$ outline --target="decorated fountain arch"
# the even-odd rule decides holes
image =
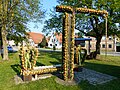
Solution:
[[[63,76],[65,81],[73,80],[74,76],[74,69],[73,71],[74,67],[74,36],[75,20],[75,14],[80,13],[90,13],[99,15],[103,15],[105,17],[106,21],[106,38],[107,36],[107,20],[108,12],[104,10],[100,11],[102,10],[98,10],[83,8],[75,8],[70,6],[66,6],[60,5],[61,6],[56,6],[56,10],[57,12],[61,12],[64,13],[63,22],[63,49],[62,47],[63,55]]]
[[[107,20],[108,12],[104,10],[100,11],[102,10],[98,10],[83,8],[75,8],[70,6],[66,6],[60,5],[61,6],[56,6],[56,10],[57,12],[61,12],[64,13],[63,20],[63,31],[62,38],[63,36],[62,45],[62,65],[57,65],[46,67],[42,68],[44,67],[39,67],[35,68],[37,67],[35,66],[38,54],[38,50],[37,49],[33,47],[34,48],[29,47],[26,49],[23,47],[22,47],[20,52],[21,66],[22,67],[21,72],[24,81],[28,81],[32,80],[32,75],[36,75],[36,77],[38,73],[39,74],[48,73],[61,70],[63,71],[63,80],[66,81],[70,81],[74,79],[74,70],[75,66],[74,62],[75,58],[74,60],[75,52],[74,36],[75,20],[75,14],[80,13],[90,13],[99,15],[103,15],[105,17],[106,23],[106,38],[107,36]],[[78,51],[78,48],[76,48],[76,51]],[[76,54],[78,54],[77,52]],[[106,41],[107,43],[107,40]]]

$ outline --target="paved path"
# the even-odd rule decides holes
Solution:
[[[98,72],[96,72],[96,71],[84,68],[83,67],[83,71],[81,72],[75,72],[75,81],[79,83],[80,82],[83,80],[87,80],[90,84],[94,85],[107,83],[108,82],[114,79],[118,79],[117,78],[109,75]]]
[[[107,52],[107,55],[118,56],[120,56],[120,52]],[[105,55],[105,52],[101,52],[101,55]]]

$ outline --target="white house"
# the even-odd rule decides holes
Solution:
[[[107,39],[107,47],[106,44],[106,37],[104,36],[103,35],[101,40],[100,47],[101,50],[106,50],[106,46],[107,48],[107,50],[110,51],[115,51],[116,53],[116,51],[120,52],[120,44],[119,46],[120,41],[118,37],[109,36]],[[92,39],[90,43],[91,49],[91,50],[95,50],[96,48],[96,38],[94,37],[87,36],[90,37]],[[87,44],[86,43],[86,45],[87,45]]]
[[[13,40],[9,40],[7,41],[8,45],[9,46],[15,46],[15,41]]]
[[[58,34],[59,33],[53,33],[50,38],[48,42],[48,46],[49,48],[53,48],[53,46],[54,46],[59,49],[62,48],[62,33]]]

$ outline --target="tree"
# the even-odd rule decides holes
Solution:
[[[78,38],[83,38],[83,33],[79,32],[78,33]]]
[[[2,43],[3,49],[3,60],[8,60],[7,42],[7,36],[11,37],[13,39],[17,39],[18,37],[20,41],[21,38],[19,37],[25,37],[26,32],[27,28],[27,24],[28,20],[29,22],[31,21],[35,22],[37,21],[41,21],[42,15],[43,17],[43,13],[40,9],[40,4],[39,0],[0,0],[0,28],[1,36],[3,44]]]
[[[58,32],[62,32],[62,16],[64,15],[60,14],[56,13],[57,12],[52,11],[50,15],[51,15],[52,18],[49,19],[44,22],[44,27],[42,31],[42,32],[46,33],[46,35],[50,33],[52,31],[53,32],[54,31]]]
[[[44,37],[41,42],[41,43],[38,44],[38,46],[43,47],[41,48],[46,47],[47,43],[46,37],[44,35]]]
[[[115,23],[119,23],[120,21],[119,17],[120,15],[120,7],[119,5],[120,1],[118,0],[58,0],[59,4],[62,5],[67,5],[75,7],[92,8],[98,10],[107,10],[109,14],[108,15],[108,27],[107,25],[108,31],[108,35],[110,35],[110,31],[112,35],[114,33],[111,31],[115,31],[119,30],[115,28]],[[99,55],[100,51],[100,44],[102,36],[105,35],[105,21],[104,16],[101,16],[95,15],[88,13],[87,14],[81,13],[82,14],[77,14],[76,17],[76,24],[75,29],[76,29],[85,34],[86,35],[92,36],[96,38],[97,42],[96,43],[96,51]],[[45,23],[47,27],[49,29],[49,24],[50,25],[52,24],[50,23],[55,24],[53,23],[55,22],[50,22],[49,21],[48,19],[48,24],[49,23],[48,27],[47,24],[47,23]],[[56,20],[57,22],[57,18],[58,20],[60,15],[55,19],[55,16],[54,19],[54,20]],[[51,18],[51,21],[53,20],[52,18],[53,18],[52,16]],[[61,22],[60,24],[62,24]],[[51,27],[53,27],[52,25]],[[86,31],[88,32],[85,32]]]

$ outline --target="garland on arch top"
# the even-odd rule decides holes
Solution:
[[[63,5],[58,5],[60,6],[56,6],[56,11],[59,12],[63,12],[74,13],[72,12],[81,13],[91,13],[99,15],[103,15],[108,16],[108,12],[105,10],[98,10],[85,8],[74,8],[69,6]]]

